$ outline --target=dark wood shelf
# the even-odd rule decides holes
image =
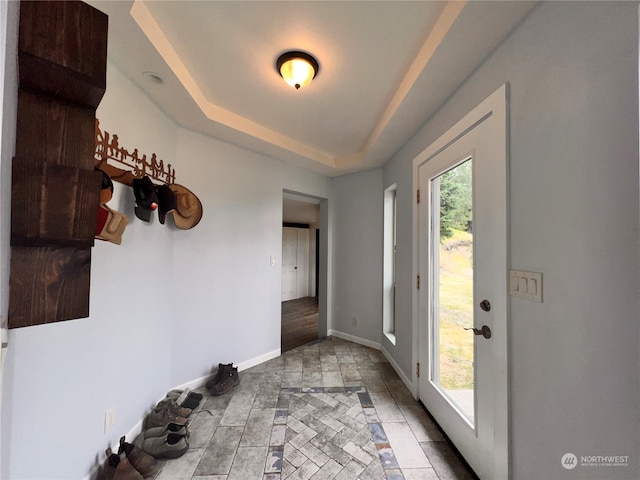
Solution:
[[[106,68],[108,17],[93,7],[78,1],[22,1],[20,7],[18,54],[19,85],[17,115],[16,155],[12,165],[11,257],[8,325],[14,328],[88,317],[91,257],[91,250],[94,240],[102,175],[94,170],[95,128],[95,110],[106,90]]]

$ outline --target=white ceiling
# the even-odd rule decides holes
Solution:
[[[384,163],[406,142],[530,10],[536,2],[464,1],[447,2],[417,1],[91,1],[87,2],[109,15],[109,59],[142,88],[163,111],[179,125],[332,176],[377,167]],[[287,50],[303,50],[315,56],[321,66],[318,75],[309,86],[296,90],[284,83],[274,67],[277,57]],[[152,71],[164,80],[161,84],[149,80],[143,73]]]

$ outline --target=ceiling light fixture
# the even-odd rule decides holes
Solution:
[[[319,70],[319,65],[315,58],[305,52],[297,51],[289,51],[281,55],[276,62],[276,68],[287,84],[297,89],[305,86],[309,84],[317,74]]]

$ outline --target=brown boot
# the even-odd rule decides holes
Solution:
[[[120,460],[114,474],[113,480],[143,480],[142,475],[132,466],[127,457],[123,455]]]
[[[115,473],[117,467],[120,461],[120,457],[116,454],[112,453],[111,448],[108,448],[105,452],[107,456],[107,460],[105,463],[103,471],[103,480],[113,480]]]
[[[205,388],[209,389],[213,388],[217,384],[221,382],[227,376],[229,371],[233,368],[233,363],[226,364],[218,363],[218,369],[214,378],[208,381]]]
[[[192,409],[179,406],[174,399],[166,399],[159,402],[154,409],[154,411],[158,411],[163,409],[167,409],[173,414],[177,416],[186,418],[192,413]]]
[[[240,380],[237,367],[233,367],[228,370],[224,377],[216,384],[211,388],[211,395],[218,396],[226,393],[239,384]]]
[[[137,446],[133,444],[125,442],[125,437],[123,436],[120,440],[120,446],[118,452],[120,454],[125,453],[127,458],[131,464],[144,478],[153,477],[158,471],[160,467],[159,466],[154,458],[143,451]]]
[[[145,428],[149,428],[161,426],[164,426],[170,423],[173,423],[181,425],[186,425],[188,422],[187,418],[177,416],[173,414],[167,409],[163,409],[158,411],[154,411],[147,415],[145,422]]]

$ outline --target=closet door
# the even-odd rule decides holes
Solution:
[[[307,296],[309,287],[309,230],[289,227],[283,227],[282,268],[282,301],[287,301]]]

